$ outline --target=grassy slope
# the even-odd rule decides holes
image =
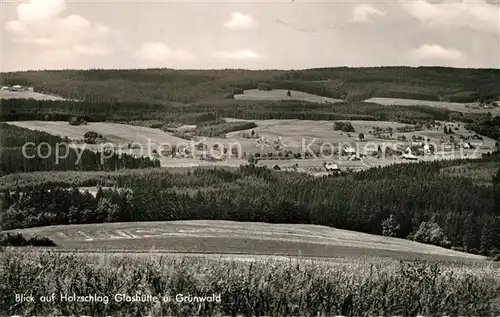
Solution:
[[[86,125],[74,126],[70,125],[66,122],[54,121],[14,121],[6,123],[33,130],[37,130],[60,136],[66,136],[71,139],[83,139],[83,134],[88,131],[94,131],[103,135],[108,140],[114,143],[129,142],[131,143],[136,142],[146,147],[150,141],[152,146],[163,143],[170,144],[184,144],[189,141],[173,136],[158,129],[124,124],[98,122],[90,123]]]
[[[294,90],[291,90],[291,97],[286,96],[288,90],[282,89],[274,89],[271,91],[263,91],[255,89],[248,90],[244,90],[244,94],[238,94],[234,96],[235,99],[248,100],[298,100],[316,103],[328,102],[330,103],[341,102],[344,100],[339,99],[324,97],[317,95]]]
[[[365,102],[371,102],[383,105],[416,106],[427,106],[439,108],[444,108],[455,111],[459,111],[463,113],[480,113],[491,112],[493,116],[500,114],[500,108],[496,108],[488,109],[480,107],[479,102],[464,103],[450,102],[438,101],[416,100],[412,99],[392,98],[383,98],[376,97],[365,100]]]
[[[0,100],[3,99],[26,99],[47,100],[64,100],[64,98],[57,96],[44,94],[33,92],[16,92],[4,91],[0,91]]]
[[[89,251],[117,250],[134,252],[147,251],[152,249],[164,252],[248,254],[281,255],[312,257],[370,256],[381,257],[393,257],[403,259],[423,258],[428,259],[483,259],[483,257],[459,252],[406,240],[379,236],[313,225],[270,224],[264,223],[245,223],[225,221],[204,221],[146,222],[116,223],[99,224],[55,226],[15,230],[27,236],[45,236],[54,240],[63,249],[81,249]]]

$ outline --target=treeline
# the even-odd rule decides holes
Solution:
[[[479,121],[469,124],[465,125],[465,129],[471,130],[478,134],[485,136],[497,141],[500,141],[500,116],[496,116],[490,119]]]
[[[171,122],[177,122],[185,124],[197,124],[208,121],[214,121],[229,117],[250,120],[278,119],[321,120],[360,120],[393,121],[416,124],[423,121],[447,120],[455,113],[447,109],[424,106],[386,106],[362,102],[354,104],[342,103],[329,104],[321,103],[312,103],[297,101],[275,101],[260,102],[227,100],[216,104],[210,103],[205,103],[185,105],[149,105],[141,103],[106,103],[100,104],[84,102],[58,101],[43,101],[11,99],[3,101],[0,115],[1,119],[5,121],[32,120],[60,120],[67,121],[74,116],[78,116],[88,122],[97,121],[107,121],[126,122],[138,120],[160,120],[166,123]]]
[[[52,240],[46,237],[33,237],[26,239],[23,235],[19,233],[15,234],[8,233],[6,234],[0,234],[0,246],[9,246],[22,247],[27,246],[48,247],[57,246]]]
[[[452,162],[425,162],[414,164],[403,164],[356,173],[349,176],[316,178],[304,174],[288,172],[274,172],[268,169],[252,165],[242,166],[238,170],[215,169],[198,169],[185,173],[147,173],[132,175],[119,175],[116,179],[117,186],[129,190],[99,191],[96,197],[80,192],[75,188],[71,191],[49,184],[40,184],[29,189],[5,191],[4,229],[9,229],[58,224],[124,221],[156,221],[201,219],[283,223],[300,223],[315,224],[382,235],[386,235],[417,240],[476,253],[491,255],[497,253],[500,248],[500,171],[489,187],[475,185],[467,178],[448,177],[439,173],[440,169],[455,164],[463,164],[464,160]],[[477,162],[498,160],[498,153]],[[442,232],[436,239],[436,232]]]
[[[116,153],[109,150],[102,152],[85,149],[79,149],[71,147],[68,139],[56,136],[40,131],[25,129],[4,123],[0,123],[0,129],[2,133],[2,145],[0,161],[0,176],[12,173],[42,171],[88,170],[105,171],[129,168],[134,169],[138,168],[159,167],[160,165],[159,161],[143,157],[137,158],[126,153]]]
[[[114,102],[141,102],[151,104],[170,102],[190,103],[208,99],[221,100],[228,93],[232,93],[234,87],[249,89],[256,89],[261,82],[266,82],[278,89],[298,90],[323,96],[337,98],[353,92],[369,93],[371,97],[385,97],[458,102],[484,101],[498,98],[500,94],[500,71],[495,69],[459,69],[440,67],[388,67],[356,68],[340,67],[288,71],[274,70],[253,71],[237,69],[215,70],[183,70],[161,69],[129,70],[85,70],[39,71],[4,73],[0,77],[0,84],[33,86],[35,91],[55,94],[68,98],[101,103]]]

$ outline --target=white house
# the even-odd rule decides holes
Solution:
[[[335,171],[340,171],[340,170],[337,164],[332,163],[330,162],[326,162],[324,166],[326,170],[330,172]]]
[[[9,87],[8,86],[4,86],[0,89],[3,91],[5,91],[9,90]]]
[[[411,154],[403,154],[402,157],[402,159],[407,160],[418,160],[418,159],[415,155]]]
[[[348,155],[354,155],[356,154],[356,150],[354,148],[350,147],[346,147],[345,149],[344,147],[344,152]]]

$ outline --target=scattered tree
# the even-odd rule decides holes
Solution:
[[[414,241],[431,244],[447,247],[451,244],[446,237],[443,230],[437,223],[434,216],[428,221],[425,221],[420,224],[419,228],[413,237]]]
[[[382,222],[382,235],[392,237],[398,237],[400,228],[400,226],[397,222],[392,213],[389,217]]]

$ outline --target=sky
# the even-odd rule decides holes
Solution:
[[[296,69],[344,66],[443,66],[485,68],[500,68],[500,0],[384,0],[365,2],[354,0],[307,1],[303,0],[273,1],[200,1],[80,0],[1,0],[0,71],[44,69],[87,69],[94,68],[117,69],[145,68],[208,69],[233,68],[258,69]]]

